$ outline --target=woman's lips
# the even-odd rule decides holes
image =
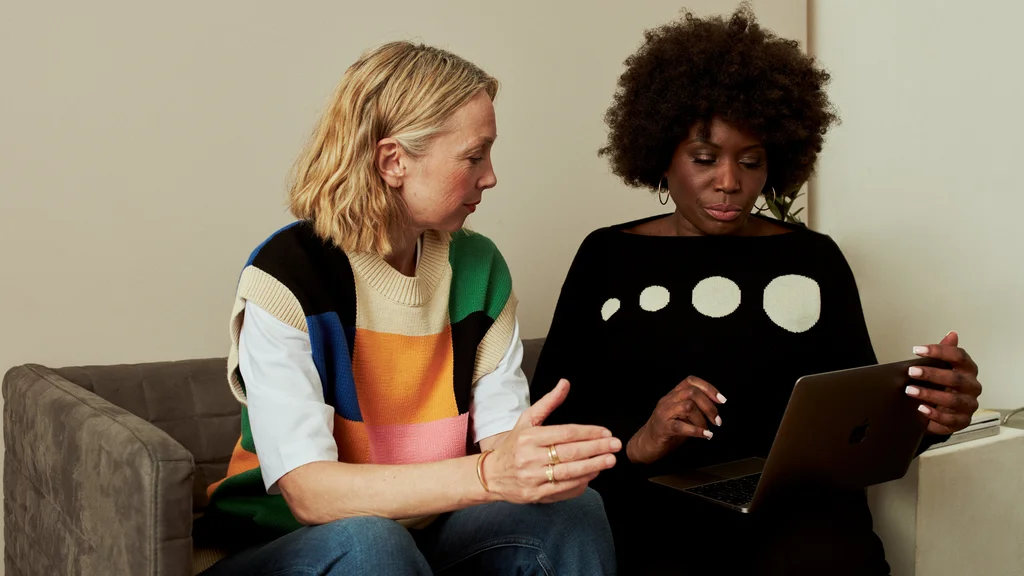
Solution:
[[[740,216],[742,212],[742,208],[738,206],[726,204],[713,204],[715,205],[703,206],[704,210],[713,218],[719,221],[727,222],[734,220]]]

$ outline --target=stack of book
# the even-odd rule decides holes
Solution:
[[[930,450],[941,448],[973,440],[996,435],[999,433],[1000,419],[1000,414],[997,410],[980,409],[973,414],[970,424],[965,428],[953,434],[947,441],[935,444],[927,449]]]

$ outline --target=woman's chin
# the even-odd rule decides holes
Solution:
[[[467,217],[463,217],[459,218],[454,218],[441,224],[436,229],[443,232],[453,233],[457,232],[465,227],[465,224],[468,219]]]

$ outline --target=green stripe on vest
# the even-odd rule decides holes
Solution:
[[[485,236],[463,230],[453,234],[449,249],[449,261],[453,274],[449,301],[450,305],[449,314],[450,322],[454,324],[464,319],[473,312],[482,311],[492,320],[496,320],[506,304],[512,292],[512,280],[510,272],[504,259],[493,242]]]
[[[282,495],[268,495],[265,490],[260,466],[251,470],[228,477],[216,488],[209,506],[228,515],[251,518],[258,527],[277,533],[288,533],[302,527],[292,514]],[[243,406],[241,413],[241,447],[248,452],[256,453],[251,431],[247,406]]]

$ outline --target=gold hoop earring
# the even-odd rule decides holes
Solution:
[[[662,187],[661,183],[664,178],[663,177],[659,179],[658,187],[657,191],[658,199],[661,205],[667,205],[670,195],[669,191],[666,188],[666,193],[663,200],[662,197]]]
[[[755,203],[755,207],[758,211],[760,213],[770,209],[768,204],[767,195],[765,196],[762,191],[762,196],[764,196],[765,203],[764,207],[758,207]],[[772,198],[771,203],[776,205],[777,199],[777,195],[773,187],[770,188],[772,194]]]

